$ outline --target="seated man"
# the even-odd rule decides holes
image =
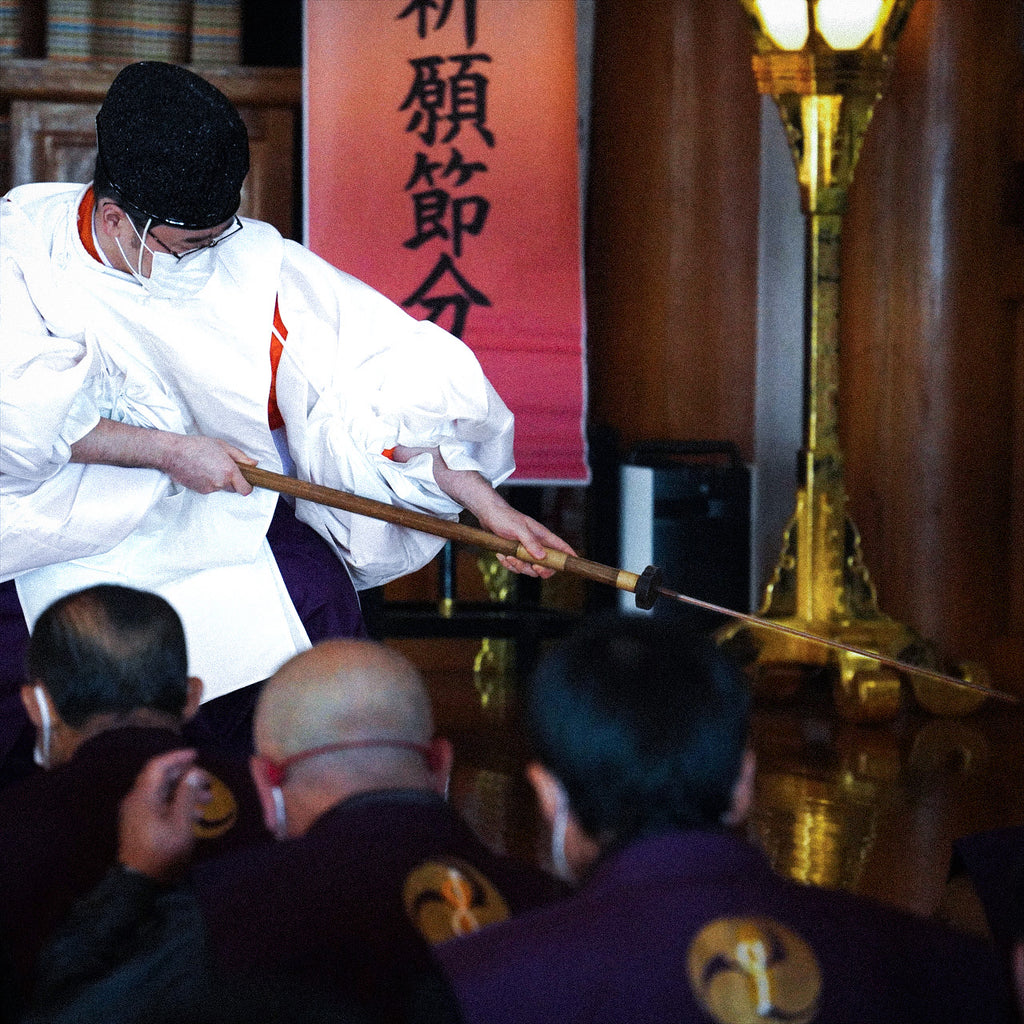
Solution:
[[[196,903],[189,888],[176,884],[196,842],[191,825],[209,799],[205,773],[195,763],[195,751],[183,749],[156,756],[146,764],[121,806],[119,866],[76,905],[70,922],[45,951],[39,989],[46,996],[38,1008],[16,1019],[23,1024],[270,1024],[382,1024],[354,1000],[326,999],[284,979],[250,977],[213,979],[205,949],[198,940]],[[449,1018],[417,1017],[417,1024],[446,1024]]]
[[[436,949],[468,1023],[549,1022],[816,1021],[984,1022],[1010,1020],[1008,987],[991,948],[928,920],[845,893],[796,884],[773,873],[763,853],[729,830],[743,819],[752,795],[755,762],[748,745],[748,685],[712,641],[687,637],[660,620],[602,619],[586,623],[540,666],[525,701],[526,726],[537,759],[527,770],[545,816],[551,823],[554,863],[583,883],[577,895]]]
[[[300,985],[304,991],[366,1006],[383,1020],[430,1019],[427,1009],[441,1019],[453,1007],[430,954],[432,944],[476,929],[562,895],[563,887],[538,869],[492,854],[443,798],[453,757],[449,742],[435,736],[428,693],[416,668],[396,651],[367,640],[333,640],[293,657],[267,682],[256,711],[254,773],[268,824],[283,841],[194,866],[188,889],[201,911],[167,926],[168,941],[190,949],[205,943],[211,954],[210,992],[244,977]],[[100,921],[104,899],[121,904],[124,888],[139,884],[140,873],[159,880],[174,875],[181,849],[172,843],[165,854],[146,846],[147,823],[127,816],[121,863],[134,873],[115,872],[105,880],[103,899],[93,898],[47,959],[45,997],[88,1001],[106,976],[95,965],[113,963]],[[150,912],[145,895],[140,898],[140,916]],[[196,932],[187,943],[181,938],[188,927]],[[109,1019],[122,1019],[108,1003]],[[137,994],[131,995],[132,1010],[139,1010]]]
[[[118,806],[144,764],[154,755],[183,746],[180,726],[198,707],[203,683],[188,675],[183,624],[172,607],[160,596],[119,586],[100,585],[66,596],[47,608],[36,623],[26,655],[29,680],[21,695],[37,731],[36,758],[47,769],[5,787],[0,797],[0,949],[15,971],[18,990],[27,991],[39,948],[78,897],[89,891],[116,861]],[[205,749],[199,758],[210,779],[210,799],[194,826],[200,858],[244,843],[271,838],[263,826],[260,805],[244,762],[233,762]]]

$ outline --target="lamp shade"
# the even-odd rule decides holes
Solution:
[[[885,44],[891,21],[911,5],[900,0],[741,0],[754,21],[755,35],[760,37],[759,48],[762,52],[771,49],[794,52],[806,49],[842,52],[862,49],[881,49]]]
[[[883,0],[817,0],[815,7],[817,29],[829,46],[836,50],[850,50],[860,48],[875,32],[885,6]]]
[[[810,30],[810,21],[807,0],[759,0],[754,4],[763,31],[780,49],[793,51],[802,49],[807,41]]]

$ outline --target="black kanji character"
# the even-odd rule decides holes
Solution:
[[[430,273],[417,290],[400,303],[405,309],[418,304],[428,311],[428,319],[436,324],[447,309],[453,309],[453,322],[448,331],[461,339],[471,305],[490,307],[491,303],[486,295],[471,285],[458,271],[449,255],[444,253]],[[446,274],[450,274],[459,290],[451,294],[431,295],[432,290]]]
[[[416,13],[418,38],[425,39],[428,28],[427,21],[429,11],[438,11],[434,26],[434,32],[442,29],[448,20],[454,0],[412,0],[395,19],[399,21]],[[464,31],[467,46],[472,47],[476,40],[476,11],[477,0],[463,0],[464,22]]]
[[[415,71],[414,81],[407,96],[399,108],[400,112],[409,108],[415,103],[417,105],[406,127],[407,132],[417,131],[425,120],[425,127],[419,133],[421,139],[430,147],[434,144],[436,137],[436,128],[439,112],[445,103],[446,93],[446,83],[438,76],[437,69],[445,60],[439,56],[429,56],[409,60]]]

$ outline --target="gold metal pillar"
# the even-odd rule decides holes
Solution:
[[[938,669],[934,646],[879,610],[874,587],[862,556],[858,531],[848,516],[838,429],[840,273],[841,230],[848,189],[873,110],[887,80],[895,39],[914,0],[889,0],[892,22],[887,36],[878,28],[877,48],[831,51],[814,31],[801,51],[783,51],[755,28],[757,50],[752,61],[760,93],[773,96],[781,114],[796,167],[805,219],[804,360],[804,428],[795,511],[786,529],[779,561],[768,583],[759,612],[762,617],[922,667]],[[862,721],[893,718],[901,707],[901,680],[898,672],[873,660],[739,622],[725,627],[717,635],[721,643],[755,650],[754,678],[767,693],[773,690],[773,676],[792,682],[794,666],[827,667],[832,671],[837,709],[848,719]],[[961,714],[974,709],[985,697],[971,690],[919,686],[909,679],[920,701],[937,714]]]

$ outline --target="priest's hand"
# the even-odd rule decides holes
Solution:
[[[485,495],[482,503],[476,508],[471,508],[483,527],[490,532],[507,539],[517,540],[530,554],[542,559],[545,554],[544,548],[561,551],[569,555],[577,555],[574,549],[541,523],[514,508],[492,489],[491,495]],[[553,575],[555,570],[525,561],[510,555],[497,554],[497,559],[502,566],[513,572],[545,579]]]
[[[252,487],[241,474],[237,462],[255,467],[256,461],[237,448],[221,440],[201,435],[187,435],[169,434],[172,441],[160,466],[175,482],[189,489],[205,494],[220,490],[231,491],[244,495],[251,493]]]
[[[407,448],[399,446],[393,449],[393,458],[398,462],[405,462],[416,455],[428,452],[432,457],[434,478],[441,490],[475,515],[484,529],[501,537],[517,541],[532,555],[540,559],[545,556],[545,547],[573,555],[577,554],[573,548],[542,524],[512,507],[479,472],[466,470],[456,471],[448,467],[437,448]],[[556,571],[509,555],[498,554],[500,565],[513,572],[546,579]]]

